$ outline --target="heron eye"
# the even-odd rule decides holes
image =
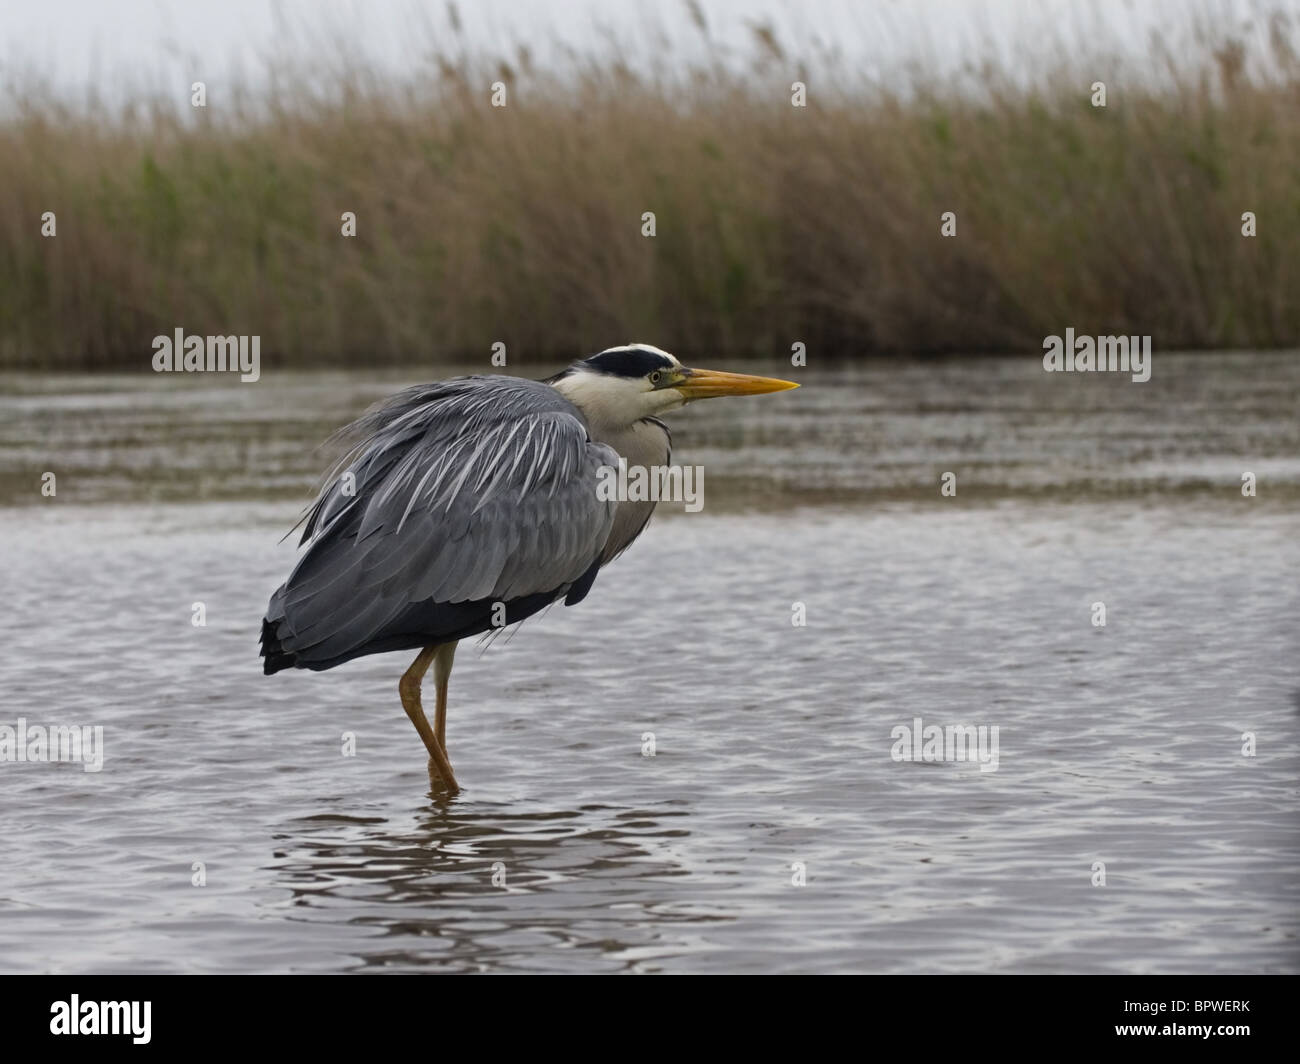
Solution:
[[[662,372],[657,370],[651,372],[648,379],[651,384],[658,384],[662,378]]]

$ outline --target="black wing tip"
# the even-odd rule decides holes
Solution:
[[[581,602],[587,595],[595,581],[598,572],[601,567],[601,558],[599,554],[581,577],[571,586],[564,599],[565,606],[572,606]]]
[[[264,618],[262,627],[260,656],[264,659],[263,664],[264,675],[272,675],[285,669],[295,667],[297,663],[297,654],[284,651],[277,633],[278,622],[272,622]]]

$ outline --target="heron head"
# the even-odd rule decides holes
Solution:
[[[574,364],[567,370],[551,380],[552,384],[590,416],[594,413],[603,420],[628,424],[675,409],[693,400],[731,395],[755,395],[799,387],[795,383],[779,379],[685,367],[673,354],[649,345],[630,344],[608,349]]]

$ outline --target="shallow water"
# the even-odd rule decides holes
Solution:
[[[294,521],[326,459],[311,449],[335,426],[399,385],[439,373],[268,375],[256,386],[140,377],[0,377],[0,524],[8,607],[0,616],[0,721],[103,726],[104,767],[0,762],[6,843],[0,874],[0,971],[810,971],[1298,971],[1300,712],[1300,363],[1293,354],[1157,358],[1151,382],[1043,375],[1034,358],[804,371],[805,388],[779,396],[701,404],[672,417],[677,461],[706,468],[704,512],[667,508],[578,608],[556,607],[485,649],[462,643],[452,680],[448,748],[465,790],[453,800],[431,795],[422,748],[396,697],[407,654],[367,658],[326,673],[260,676],[255,645],[263,605],[294,556],[279,537]],[[894,762],[892,728],[922,721],[999,727],[997,771],[966,763]],[[942,472],[957,473],[957,498],[939,496]],[[1244,470],[1259,475],[1258,497],[1241,496]],[[56,498],[39,495],[44,471],[58,473]],[[193,602],[205,604],[207,626],[191,625]],[[1095,601],[1106,603],[1107,626],[1092,626]],[[792,604],[805,604],[807,626],[792,626]]]

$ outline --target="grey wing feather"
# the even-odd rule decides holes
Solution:
[[[568,400],[544,383],[505,377],[469,377],[405,390],[347,428],[342,435],[357,442],[337,466],[307,517],[302,542],[307,548],[284,586],[273,596],[268,614],[283,650],[317,662],[355,656],[367,646],[393,643],[417,603],[455,604],[564,593],[597,563],[613,526],[617,503],[597,498],[597,469],[618,463],[613,449],[590,441],[583,416]]]

